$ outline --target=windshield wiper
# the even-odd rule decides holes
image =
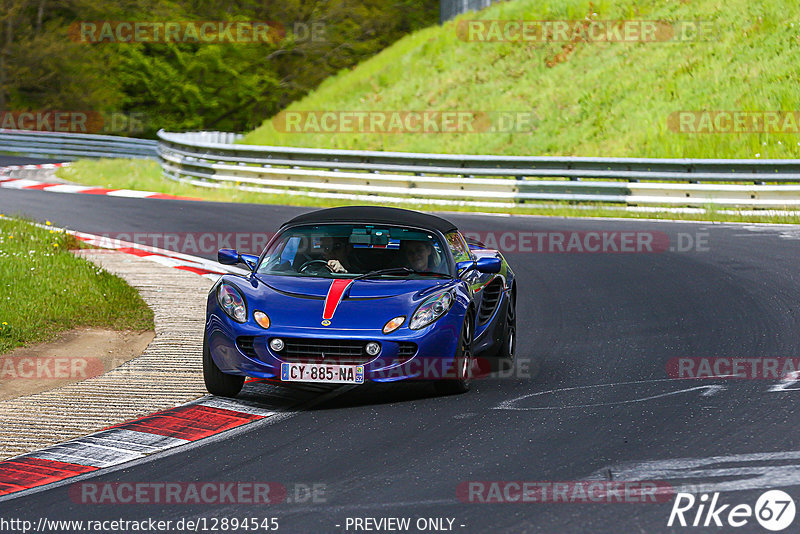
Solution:
[[[396,274],[415,274],[429,276],[450,277],[450,275],[434,271],[420,271],[407,267],[395,267],[391,268],[381,269],[368,272],[357,276],[352,279],[353,281],[378,276]]]

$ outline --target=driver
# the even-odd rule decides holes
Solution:
[[[407,266],[417,271],[427,271],[431,269],[431,265],[433,252],[433,248],[428,242],[420,241],[403,241],[401,247],[405,261]]]
[[[348,242],[346,238],[326,236],[321,239],[321,246],[324,256],[327,260],[327,264],[331,271],[337,273],[348,273],[350,269],[350,263],[348,258],[347,249]]]

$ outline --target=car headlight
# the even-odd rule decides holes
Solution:
[[[433,296],[424,301],[413,314],[409,323],[409,329],[416,330],[423,328],[443,316],[452,306],[454,299],[452,292],[448,290],[442,293]]]
[[[247,311],[244,299],[238,289],[231,284],[223,283],[219,287],[217,293],[217,299],[224,312],[238,322],[243,323],[247,320]]]

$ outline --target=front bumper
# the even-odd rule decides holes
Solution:
[[[391,382],[401,380],[435,380],[451,378],[453,374],[453,360],[457,347],[463,317],[452,311],[425,328],[411,331],[406,325],[386,336],[379,330],[369,330],[322,327],[293,328],[282,328],[278,325],[272,325],[267,331],[255,325],[236,323],[226,315],[215,310],[207,315],[206,334],[212,359],[223,373],[261,378],[280,379],[281,364],[286,361],[296,361],[272,350],[269,346],[269,340],[276,337],[285,339],[358,341],[364,343],[375,341],[381,344],[381,352],[373,357],[366,356],[363,362],[365,381],[380,382]],[[416,344],[416,353],[399,355],[400,345],[409,343]],[[314,363],[339,363],[335,357],[326,361],[318,361]]]

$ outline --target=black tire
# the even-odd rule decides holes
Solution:
[[[468,313],[463,323],[459,338],[459,342],[454,359],[453,377],[446,378],[435,383],[435,387],[438,393],[443,395],[458,394],[467,392],[470,388],[473,360],[473,331],[474,327],[471,315]]]
[[[212,359],[206,338],[204,335],[203,346],[203,372],[206,388],[210,394],[225,397],[236,397],[243,387],[245,377],[241,376],[225,374],[219,369]]]
[[[506,309],[506,316],[504,322],[504,332],[497,356],[504,362],[509,365],[513,366],[515,357],[516,343],[516,319],[515,300],[512,293],[509,293],[508,301]]]

